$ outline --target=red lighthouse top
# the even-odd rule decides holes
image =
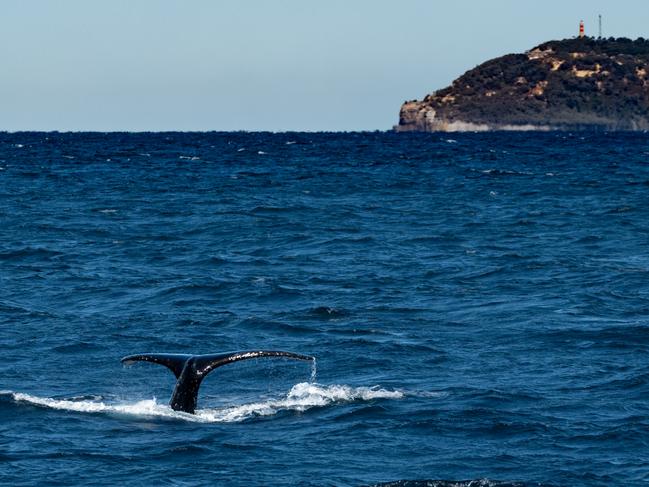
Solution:
[[[582,38],[585,36],[585,31],[584,22],[585,21],[581,20],[579,26],[579,37]]]

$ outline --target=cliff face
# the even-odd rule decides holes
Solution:
[[[421,101],[410,101],[402,104],[397,131],[447,131],[589,129],[614,130],[649,130],[649,42],[642,39],[634,41],[624,38],[599,40],[584,38],[547,42],[523,54],[512,54],[491,60],[467,72],[454,81],[452,85],[427,96]]]

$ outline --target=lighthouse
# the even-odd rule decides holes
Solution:
[[[579,38],[584,38],[585,36],[585,31],[584,22],[585,21],[581,20],[579,26]]]

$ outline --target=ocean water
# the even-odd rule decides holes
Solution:
[[[647,134],[298,134],[213,133],[116,134],[5,133],[0,135],[0,479],[2,485],[371,485],[417,479],[484,480],[473,485],[519,484],[566,486],[646,485],[649,480],[649,144]],[[210,353],[250,349],[280,349],[317,356],[316,365],[279,359],[244,361],[217,369],[203,382],[196,416],[173,411],[167,405],[175,381],[170,371],[153,363],[122,367],[120,357],[139,352]]]

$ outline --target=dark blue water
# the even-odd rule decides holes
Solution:
[[[448,136],[393,134],[21,134],[0,134],[0,470],[0,483],[12,485],[123,485],[364,485],[408,479],[489,479],[533,485],[645,485],[649,478],[649,138],[644,134],[473,134]],[[150,363],[123,368],[118,359],[137,352],[206,353],[260,348],[288,350],[317,356],[315,378],[308,363],[271,359],[240,362],[214,371],[202,385],[197,416],[174,412],[167,405],[175,380],[167,369]]]

